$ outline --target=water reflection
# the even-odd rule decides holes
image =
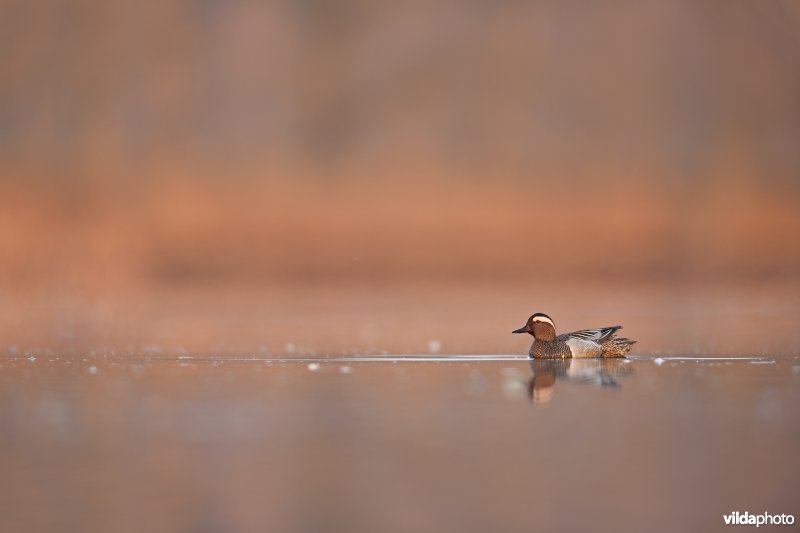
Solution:
[[[620,387],[616,378],[630,374],[631,370],[630,360],[622,359],[565,359],[551,360],[537,359],[530,362],[532,374],[528,384],[528,395],[533,402],[542,404],[550,402],[554,395],[556,383],[558,380],[604,387]]]

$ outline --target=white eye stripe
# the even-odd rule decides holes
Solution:
[[[551,326],[555,327],[553,322],[549,318],[540,316],[537,316],[533,318],[533,323],[540,322],[550,324]]]

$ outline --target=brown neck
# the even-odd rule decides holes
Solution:
[[[533,334],[534,338],[538,340],[550,342],[555,340],[556,334],[555,330],[553,326],[547,323],[539,322],[533,322]]]

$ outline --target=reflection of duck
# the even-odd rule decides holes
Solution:
[[[531,316],[523,327],[513,331],[513,333],[528,333],[534,337],[534,341],[529,351],[529,355],[536,358],[570,358],[623,357],[630,351],[631,347],[636,341],[625,338],[615,337],[616,332],[623,326],[615,326],[577,331],[556,336],[556,330],[553,320],[548,316],[542,313],[536,313]]]
[[[557,379],[575,383],[580,383],[603,387],[619,387],[615,378],[627,375],[631,373],[630,365],[623,359],[535,359],[530,362],[531,369],[533,374],[528,385],[528,395],[536,403],[547,403],[552,399]]]

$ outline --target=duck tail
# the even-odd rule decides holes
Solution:
[[[602,348],[601,357],[624,357],[631,349],[631,348],[637,341],[625,338],[612,338],[602,344]]]

